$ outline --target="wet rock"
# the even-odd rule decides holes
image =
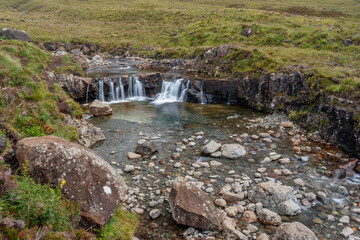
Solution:
[[[294,195],[292,187],[286,186],[281,185],[274,182],[262,182],[257,185],[254,190],[249,191],[249,199],[253,202],[260,202],[266,207],[276,212],[288,215],[292,215],[300,213],[300,207],[297,199]]]
[[[294,183],[297,185],[301,186],[302,187],[306,186],[305,185],[304,181],[300,178],[296,178],[298,179],[294,179]]]
[[[216,205],[220,207],[225,207],[226,205],[226,201],[223,199],[216,199],[215,202]]]
[[[281,217],[276,213],[268,209],[263,208],[265,209],[260,210],[258,216],[259,214],[259,221],[264,224],[267,225],[280,225],[282,222]]]
[[[135,166],[133,165],[126,165],[124,169],[124,172],[130,173],[135,171]]]
[[[224,221],[222,222],[222,226],[224,230],[227,234],[227,238],[225,239],[235,239],[244,240],[248,240],[248,237],[242,233],[238,230],[236,228],[236,224],[232,218],[226,217]]]
[[[66,184],[62,187],[63,196],[79,204],[81,210],[81,216],[92,223],[102,226],[107,222],[114,213],[120,204],[126,198],[127,187],[122,178],[114,168],[93,151],[78,144],[53,136],[25,138],[17,143],[16,157],[22,169],[27,160],[29,173],[36,183],[45,184],[49,184],[54,188],[59,186],[64,179]]]
[[[216,152],[221,146],[222,145],[212,140],[210,142],[203,147],[202,152],[205,154],[211,154]]]
[[[297,222],[292,222],[294,223],[283,223],[283,224],[279,226],[273,239],[274,240],[282,240],[286,239],[297,240],[316,240],[318,239],[314,233],[311,230],[301,223]]]
[[[162,212],[158,209],[152,209],[149,213],[149,214],[152,219],[156,219],[156,218],[160,217],[161,213]]]
[[[340,218],[339,221],[340,223],[349,224],[350,223],[350,219],[349,216],[344,216]]]
[[[242,146],[238,144],[225,144],[221,146],[221,148],[222,156],[226,158],[232,159],[236,159],[241,157],[245,155],[246,153],[245,147]]]
[[[345,237],[348,237],[355,232],[354,231],[353,229],[349,227],[345,227],[340,233],[341,235]]]
[[[0,136],[0,154],[5,150],[7,145],[7,141],[5,137],[1,135]]]
[[[140,145],[139,145],[135,148],[135,152],[142,155],[149,155],[154,154],[157,150],[158,149],[156,143],[152,141],[149,141],[144,143]]]
[[[217,151],[209,155],[212,157],[217,158],[221,157],[222,153],[221,155],[221,151]]]
[[[134,152],[129,152],[127,153],[128,159],[132,160],[133,159],[137,159],[141,158],[141,155],[140,154],[132,153]]]
[[[193,184],[191,183],[186,183],[175,181],[172,184],[171,193],[170,191],[169,201],[173,219],[179,224],[190,226],[197,228],[208,230],[222,230],[222,225],[223,215],[215,206],[210,198],[202,191]]]
[[[96,101],[93,101],[89,108],[90,108],[90,113],[95,116],[104,116],[112,114],[112,110],[110,106],[108,104],[100,102],[99,100],[94,100]]]
[[[213,167],[217,167],[222,165],[223,164],[217,161],[212,160],[214,161],[210,161],[210,166]]]
[[[180,168],[181,167],[181,163],[178,162],[174,164],[175,169],[176,168]]]
[[[256,212],[250,211],[245,211],[242,216],[242,218],[241,218],[244,223],[253,223],[257,222],[257,217],[255,213]]]
[[[225,202],[233,203],[243,200],[245,197],[244,193],[240,193],[236,194],[231,192],[226,192],[223,194],[223,198],[227,201]]]
[[[103,132],[100,128],[96,127],[84,119],[76,119],[66,114],[66,118],[65,123],[76,127],[78,136],[78,142],[82,145],[86,147],[91,148],[99,145],[105,141],[105,136]]]
[[[33,41],[29,34],[22,30],[18,30],[12,29],[3,28],[0,35],[3,36],[8,37],[10,39],[22,41],[29,42]]]

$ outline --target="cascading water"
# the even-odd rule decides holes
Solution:
[[[105,101],[104,92],[104,84],[103,80],[99,80],[99,95],[98,93],[99,97],[99,101],[103,102]]]
[[[118,81],[119,90],[118,94],[119,96],[119,101],[121,96],[121,100],[125,100],[125,96],[124,87],[122,82],[122,78],[121,77]]]
[[[86,103],[85,103],[87,106],[88,102],[88,96],[90,84],[87,85],[86,96]]]
[[[206,100],[203,90],[204,81],[202,81],[201,84],[200,91],[201,89],[200,94],[201,105],[202,104],[206,104]]]
[[[128,93],[128,97],[133,100],[145,100],[146,98],[145,93],[145,89],[138,76],[137,75],[133,75],[129,77],[129,84]]]
[[[114,82],[110,81],[109,84],[109,102],[117,100],[115,95]]]
[[[186,95],[189,85],[189,81],[186,83],[184,83],[184,79],[182,78],[176,80],[172,82],[164,81],[162,82],[162,86],[161,93],[157,94],[154,101],[151,103],[155,104],[159,104],[175,102],[182,102],[186,100]]]

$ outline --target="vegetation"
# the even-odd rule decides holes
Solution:
[[[238,3],[231,0],[220,1],[216,0],[205,1],[201,0],[181,1],[164,0],[143,1],[107,0],[103,1],[89,0],[85,1],[71,0],[16,0],[0,3],[0,14],[10,19],[6,22],[0,22],[0,27],[12,27],[26,30],[34,37],[35,42],[50,42],[57,41],[66,42],[93,43],[105,50],[126,48],[135,53],[155,57],[194,57],[210,48],[225,44],[234,44],[238,50],[226,58],[232,60],[232,65],[226,71],[236,76],[240,72],[273,72],[278,70],[297,69],[317,74],[317,78],[348,79],[358,82],[360,77],[360,5],[358,1],[348,0],[343,1],[337,0],[324,1],[316,0],[303,1],[295,0],[277,1],[245,0]],[[249,27],[255,33],[248,37],[242,34],[243,30]],[[353,43],[348,46],[343,45],[347,38]],[[338,83],[332,83],[333,87],[328,90],[336,90]]]
[[[66,139],[73,141],[77,140],[76,128],[63,124],[64,116],[57,105],[57,102],[64,99],[70,105],[75,117],[80,117],[82,113],[80,106],[67,96],[61,88],[57,88],[57,95],[54,95],[49,89],[46,82],[43,77],[43,71],[53,62],[50,54],[45,52],[31,44],[15,41],[0,41],[0,121],[8,123],[24,137],[38,136],[42,136],[51,134],[60,136]]]

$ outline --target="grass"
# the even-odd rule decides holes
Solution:
[[[232,44],[236,46],[237,52],[226,58],[236,62],[219,75],[237,76],[241,74],[280,71],[288,69],[301,69],[307,72],[323,72],[335,79],[352,79],[357,82],[360,77],[360,3],[352,0],[332,0],[328,1],[314,0],[303,1],[295,0],[277,1],[245,0],[240,3],[229,0],[187,0],[154,0],[150,1],[140,0],[131,1],[119,0],[105,0],[100,2],[95,0],[80,1],[76,0],[16,0],[0,3],[0,14],[9,17],[9,22],[0,22],[0,27],[11,27],[23,29],[29,32],[36,42],[76,42],[97,44],[104,51],[121,52],[124,47],[140,55],[154,57],[195,57],[210,48],[225,44]],[[250,26],[256,33],[247,38],[241,34],[245,26]],[[350,46],[344,46],[343,41],[350,38],[354,43]],[[246,57],[238,52],[248,52]]]
[[[56,97],[49,89],[47,84],[42,75],[43,71],[47,69],[48,65],[52,63],[52,59],[50,54],[43,51],[32,44],[15,41],[0,41],[0,121],[9,123],[18,133],[24,137],[41,136],[53,134],[72,141],[77,141],[77,135],[75,127],[69,126],[64,124],[64,116],[57,105],[57,101]],[[57,92],[59,97],[67,102],[72,110],[73,116],[78,117],[82,116],[81,108],[78,104],[68,97],[62,89],[58,87]]]

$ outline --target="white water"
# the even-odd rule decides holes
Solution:
[[[86,103],[84,104],[88,105],[88,96],[90,84],[87,85],[86,98]]]
[[[104,102],[105,102],[104,91],[104,87],[103,83],[104,84],[103,80],[99,80],[99,101]]]
[[[160,93],[156,95],[155,100],[151,103],[156,104],[160,104],[176,102],[184,102],[186,99],[186,94],[189,86],[189,82],[188,80],[186,84],[183,78],[176,80],[172,82],[164,81],[162,83],[162,88]]]
[[[115,95],[114,82],[111,82],[110,80],[109,85],[109,102],[117,100]]]
[[[202,81],[201,85],[201,89],[200,96],[201,104],[206,104],[206,100],[203,90],[204,81]]]
[[[146,95],[145,94],[145,89],[138,76],[137,75],[133,75],[129,77],[129,83],[128,94],[128,98],[131,100],[138,101],[142,101],[147,99]]]

